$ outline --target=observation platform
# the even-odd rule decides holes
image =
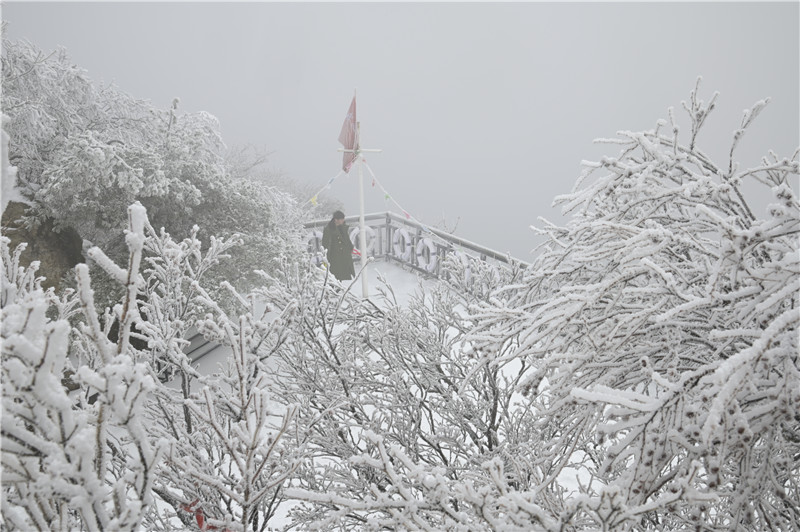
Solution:
[[[529,267],[528,263],[440,230],[431,228],[392,212],[365,214],[365,224],[367,256],[373,259],[366,269],[370,296],[377,295],[381,277],[393,290],[397,305],[406,305],[420,285],[446,280],[450,272],[441,266],[447,256],[456,256],[466,260],[477,260],[503,267]],[[213,372],[229,351],[226,347],[206,341],[200,334],[196,332],[189,337],[190,344],[185,352],[202,373]],[[303,226],[307,231],[306,242],[310,260],[315,264],[322,265],[326,253],[321,243],[323,229],[330,219],[309,221]],[[351,241],[358,247],[360,229],[358,216],[349,216],[344,219],[349,227]],[[361,286],[354,286],[351,291],[356,298],[361,296]],[[360,267],[360,256],[353,254],[357,273]],[[343,284],[360,283],[358,279]]]

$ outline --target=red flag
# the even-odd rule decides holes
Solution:
[[[342,169],[348,173],[356,157],[355,151],[358,150],[358,137],[356,115],[356,101],[354,96],[341,130],[338,140],[343,145],[346,150],[354,150],[351,152],[344,152]]]

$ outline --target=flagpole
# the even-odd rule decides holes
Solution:
[[[338,140],[344,147],[338,151],[352,154],[352,158],[345,155],[343,162],[343,170],[349,173],[353,163],[358,162],[360,212],[359,217],[359,239],[362,286],[362,298],[368,298],[368,277],[366,269],[367,264],[366,231],[365,220],[363,176],[363,164],[361,160],[355,161],[361,158],[361,153],[368,152],[381,152],[381,149],[364,149],[360,147],[360,123],[356,119],[356,92],[354,91],[353,99]]]
[[[366,268],[367,264],[366,237],[364,198],[363,175],[363,164],[361,160],[360,153],[356,152],[358,158],[359,194],[360,211],[359,226],[359,233],[360,261],[362,270],[361,274],[362,282],[362,296],[364,299],[368,298],[368,277]],[[357,123],[358,137],[360,140],[360,122]]]

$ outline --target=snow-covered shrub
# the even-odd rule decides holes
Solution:
[[[197,519],[197,523],[231,530],[264,531],[281,501],[280,487],[298,465],[302,450],[287,444],[286,433],[295,426],[296,406],[273,403],[270,397],[271,368],[266,364],[270,354],[286,340],[284,317],[269,315],[255,298],[245,300],[228,282],[224,285],[238,305],[239,315],[231,315],[199,284],[205,268],[216,262],[229,243],[213,242],[209,254],[201,258],[200,245],[193,236],[180,246],[167,242],[163,236],[153,242],[168,252],[158,253],[145,277],[159,293],[144,305],[150,318],[143,328],[160,366],[180,378],[179,387],[161,386],[149,407],[151,435],[168,444],[168,450],[155,487],[155,493],[173,509],[150,518],[153,524],[176,516],[185,523]],[[182,351],[182,336],[188,323],[193,323],[211,341],[228,347],[232,351],[223,368],[206,375],[199,374]]]
[[[246,179],[233,179],[211,200],[216,204],[200,222],[206,224],[207,234],[213,226],[215,236],[226,237],[236,234],[242,241],[242,245],[230,250],[231,257],[212,272],[213,277],[217,284],[225,280],[242,292],[247,292],[260,284],[260,277],[253,272],[258,270],[271,271],[277,267],[283,259],[289,258],[293,260],[305,257],[306,252],[303,242],[303,223],[308,215],[291,195],[279,189]],[[226,298],[226,292],[214,292],[216,298]]]
[[[496,298],[505,299],[517,289],[521,281],[524,268],[521,264],[513,260],[506,264],[495,262],[491,262],[463,253],[450,253],[445,256],[442,267],[443,277],[464,300],[467,305],[479,300],[486,301]]]
[[[532,419],[530,410],[514,408],[521,396],[515,390],[525,368],[490,366],[489,351],[474,351],[464,344],[464,336],[474,325],[467,316],[465,304],[476,296],[462,295],[443,285],[419,293],[406,308],[391,304],[391,286],[383,289],[387,299],[381,307],[352,295],[336,283],[295,265],[281,269],[259,296],[284,316],[288,333],[282,343],[269,351],[274,375],[271,385],[275,399],[284,404],[297,403],[299,438],[296,445],[305,449],[305,458],[283,494],[298,503],[290,511],[296,526],[314,529],[420,528],[490,530],[509,519],[505,514],[515,496],[505,500],[511,478],[516,478],[516,490],[528,490],[541,480],[541,469],[527,445]],[[558,494],[526,492],[527,507],[508,521],[523,528],[554,520],[540,506],[560,508],[551,499]]]
[[[286,494],[314,503],[304,517],[303,510],[296,510],[293,515],[312,521],[307,527],[313,530],[417,530],[492,531],[558,530],[559,523],[552,515],[551,509],[540,505],[541,495],[533,490],[526,490],[510,483],[510,477],[504,469],[509,457],[496,457],[460,470],[454,475],[454,468],[411,459],[401,445],[389,445],[384,438],[367,429],[363,434],[362,441],[366,452],[351,457],[348,463],[357,470],[371,471],[380,483],[372,483],[360,490],[331,489],[335,484],[320,484],[315,491],[288,489]]]
[[[2,237],[3,407],[3,522],[11,529],[105,530],[162,529],[199,525],[237,530],[265,530],[278,505],[282,484],[297,467],[303,449],[286,443],[288,430],[295,429],[296,407],[272,402],[269,393],[271,374],[264,350],[277,350],[288,334],[284,317],[256,313],[257,299],[244,300],[228,282],[223,284],[237,302],[245,305],[240,316],[232,316],[205,288],[211,270],[240,242],[239,237],[200,242],[197,227],[180,243],[163,230],[155,233],[140,203],[129,207],[130,230],[124,235],[130,251],[126,268],[121,268],[97,246],[86,254],[125,291],[120,303],[98,314],[86,264],[76,267],[78,292],[66,291],[60,299],[50,290],[42,291],[34,263],[29,269],[18,264],[23,245],[11,254],[7,238]],[[194,327],[233,350],[227,368],[201,376],[185,353],[188,331]]]
[[[789,159],[770,154],[758,168],[740,169],[734,162],[734,148],[766,101],[746,112],[726,166],[714,165],[696,146],[697,132],[715,103],[699,102],[695,88],[686,107],[692,124],[687,140],[682,140],[672,114],[653,131],[620,133],[621,155],[590,164],[572,194],[556,199],[573,217],[566,227],[546,226],[550,247],[526,273],[525,286],[503,305],[484,304],[472,339],[477,347],[510,346],[509,352],[491,361],[498,366],[516,358],[530,366],[519,386],[539,413],[537,444],[539,456],[551,462],[553,475],[566,466],[579,469],[587,482],[561,513],[573,520],[586,518],[602,528],[673,529],[700,527],[705,529],[790,530],[800,527],[800,366],[798,359],[800,266],[798,254],[800,211],[797,197],[798,153]],[[762,218],[754,213],[740,189],[744,180],[754,180],[771,189],[775,199]]]
[[[126,296],[113,313],[120,324],[117,344],[111,342],[96,313],[86,265],[78,265],[78,294],[66,293],[62,299],[41,289],[40,280],[35,278],[36,262],[26,269],[19,266],[19,249],[10,255],[7,238],[0,239],[2,255],[2,370],[3,376],[2,457],[3,475],[2,504],[4,525],[13,530],[137,530],[152,503],[151,488],[159,452],[151,445],[142,422],[143,405],[154,384],[145,365],[135,363],[128,333],[136,315],[135,295],[143,241],[144,209],[135,205],[130,208],[130,230],[126,237],[130,250],[128,270],[118,269],[126,288]],[[71,341],[71,325],[67,318],[79,308],[84,320],[72,333],[83,364],[75,369],[67,357]],[[74,371],[75,392],[68,393],[65,378]],[[47,316],[52,307],[56,310],[56,320]]]
[[[203,291],[202,286],[207,284],[209,272],[230,256],[229,251],[242,242],[235,236],[230,239],[219,239],[212,237],[210,243],[205,247],[198,237],[199,228],[195,226],[189,236],[178,243],[162,228],[158,233],[147,223],[146,232],[143,279],[140,302],[142,319],[137,325],[141,336],[148,344],[149,362],[156,372],[159,380],[166,380],[178,373],[189,379],[197,373],[189,363],[183,349],[189,344],[186,339],[190,330],[204,314],[205,307],[198,305],[196,300]]]

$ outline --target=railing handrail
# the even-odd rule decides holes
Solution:
[[[509,264],[514,263],[526,268],[531,264],[513,257],[509,254],[505,254],[443,231],[423,225],[413,220],[410,220],[391,211],[384,212],[370,213],[364,215],[365,222],[376,220],[385,220],[390,219],[395,222],[417,229],[424,232],[430,232],[446,242],[468,249],[484,257],[491,258],[495,260]],[[320,227],[324,227],[331,219],[324,220],[315,220],[304,223],[304,228],[309,229]],[[345,222],[359,222],[361,218],[357,215],[345,216]]]

